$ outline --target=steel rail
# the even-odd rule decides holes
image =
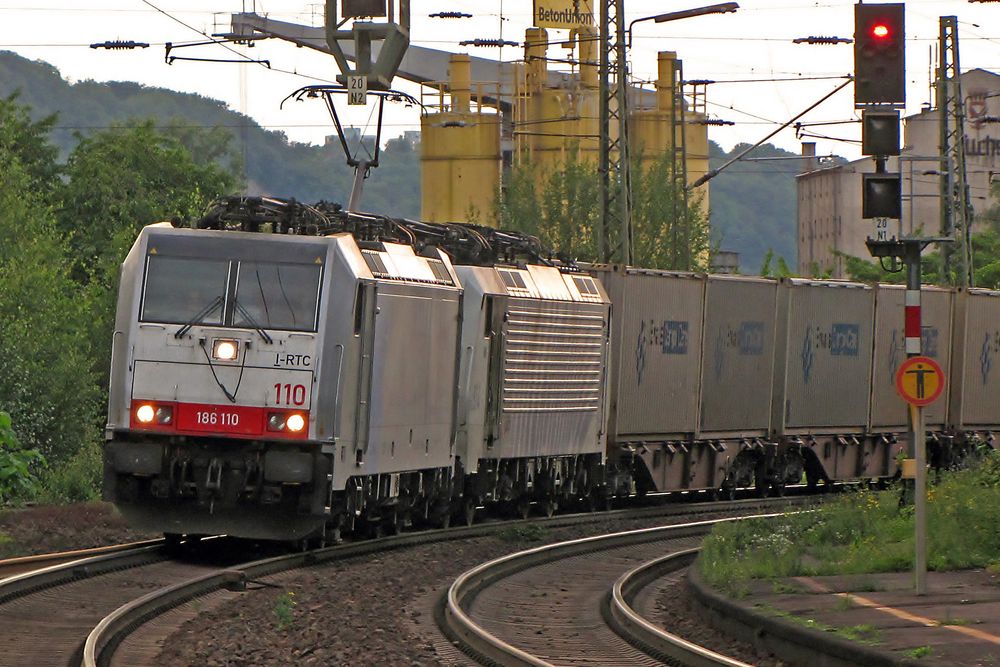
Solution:
[[[165,540],[153,540],[148,544],[140,543],[136,546],[100,555],[72,560],[68,562],[34,570],[0,580],[0,604],[36,591],[57,586],[71,581],[93,577],[105,573],[149,564],[169,558],[164,545]]]
[[[551,663],[545,661],[503,641],[472,620],[466,611],[479,593],[492,584],[523,570],[579,554],[660,540],[705,535],[715,524],[748,518],[767,518],[781,516],[774,513],[747,517],[721,519],[658,527],[590,537],[543,546],[507,555],[482,564],[460,575],[448,589],[445,600],[444,617],[446,629],[476,656],[488,662],[511,667],[553,667]]]
[[[687,567],[693,562],[701,548],[694,548],[675,552],[643,564],[622,575],[614,584],[608,603],[608,609],[613,629],[629,643],[639,646],[648,653],[665,656],[678,664],[690,667],[753,667],[747,664],[697,645],[667,631],[650,622],[635,610],[631,605],[638,593],[653,582],[665,575]]]
[[[95,556],[110,554],[147,546],[161,546],[166,542],[162,538],[156,539],[99,547],[16,557],[0,560],[0,582],[12,576],[40,569],[46,567]]]

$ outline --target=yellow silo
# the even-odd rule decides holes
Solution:
[[[499,114],[483,107],[481,91],[473,96],[469,55],[453,54],[449,63],[448,95],[446,100],[444,84],[440,87],[438,111],[421,117],[421,177],[422,197],[421,218],[433,222],[472,221],[488,225],[496,225],[493,216],[495,199],[500,180],[501,158],[501,127]],[[475,96],[476,108],[471,107]]]
[[[703,114],[692,112],[684,103],[677,86],[679,82],[676,53],[666,51],[658,53],[658,77],[656,83],[656,109],[637,109],[630,113],[630,150],[633,158],[639,158],[640,169],[648,169],[658,160],[683,144],[686,155],[686,169],[687,183],[691,183],[708,171],[708,135]],[[708,211],[708,187],[702,186],[697,190],[704,193],[703,210]],[[684,154],[677,153],[678,160],[684,159]]]
[[[567,78],[567,85],[551,86],[548,82],[547,54],[548,32],[540,28],[528,28],[525,34],[525,63],[517,87],[515,102],[515,125],[514,136],[518,160],[534,166],[540,177],[559,167],[571,156],[596,163],[599,149],[599,114],[597,32],[591,26],[573,30],[571,38],[579,44],[580,76]]]

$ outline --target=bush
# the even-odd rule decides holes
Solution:
[[[32,469],[33,466],[45,466],[45,458],[34,449],[22,449],[15,436],[10,415],[0,410],[0,502],[6,504],[23,501],[36,493],[38,482]]]
[[[92,501],[99,499],[102,480],[102,459],[100,445],[89,443],[80,448],[71,458],[62,465],[49,467],[42,477],[37,497],[38,501],[47,504],[57,504]]]

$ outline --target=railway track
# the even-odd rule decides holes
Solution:
[[[668,577],[677,577],[693,563],[700,549],[694,548],[674,552],[644,563],[624,574],[615,583],[607,602],[607,617],[612,628],[630,644],[639,647],[649,655],[661,657],[666,662],[687,667],[751,667],[746,664],[708,649],[667,631],[650,620],[649,610],[657,592],[656,584]]]
[[[5,640],[2,663],[14,665],[81,665],[84,640],[96,624],[111,611],[139,596],[200,572],[213,571],[234,556],[225,554],[224,540],[208,540],[196,550],[182,549],[178,552],[168,549],[163,539],[149,542],[26,558],[5,563],[12,568],[23,568],[45,563],[57,563],[8,577],[0,581],[0,622]],[[78,556],[95,552],[99,554],[82,558]]]
[[[164,546],[165,540],[159,539],[145,541],[108,546],[11,558],[0,560],[0,581],[13,576],[74,561],[117,553],[147,547]]]
[[[331,563],[341,559],[448,540],[461,540],[490,535],[523,524],[540,523],[551,529],[617,518],[626,519],[685,517],[733,512],[751,512],[762,501],[736,501],[651,507],[592,514],[558,516],[547,519],[485,523],[469,527],[414,533],[335,546],[307,552],[259,559],[248,562],[246,551],[224,547],[225,540],[219,540],[219,549],[211,554],[200,548],[180,557],[170,555],[160,540],[12,576],[0,582],[0,617],[6,640],[3,664],[92,666],[148,664],[162,649],[163,641],[184,621],[244,589],[269,585],[263,582],[271,575],[298,568]],[[802,501],[788,498],[772,501],[788,504]],[[52,559],[72,557],[66,553]]]
[[[516,553],[480,565],[458,577],[447,592],[442,619],[445,629],[475,660],[488,665],[545,667],[570,664],[619,665],[676,665],[748,667],[742,662],[717,654],[664,631],[646,618],[656,598],[656,583],[669,573],[682,569],[694,559],[699,541],[722,519],[660,527],[568,541]]]

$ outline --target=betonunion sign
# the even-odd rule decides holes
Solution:
[[[544,28],[576,28],[582,26],[594,26],[594,19],[592,7],[592,0],[534,0],[534,26]]]

